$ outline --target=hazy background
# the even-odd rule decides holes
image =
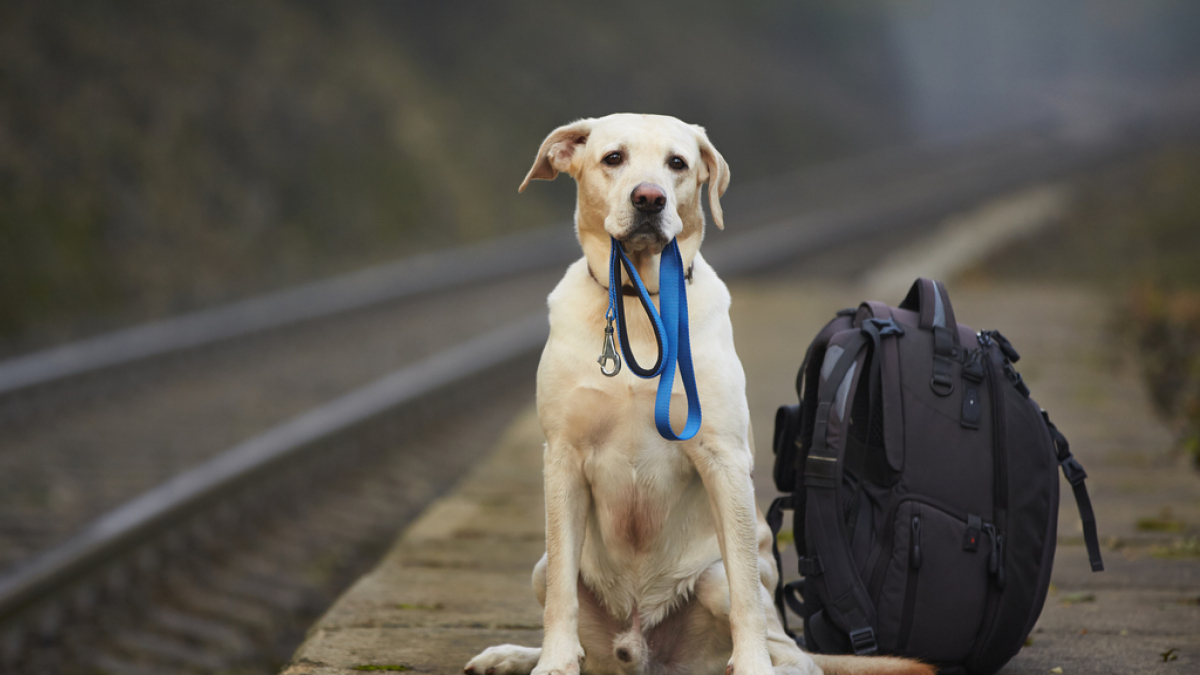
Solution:
[[[567,181],[518,196],[515,190],[547,131],[574,118],[626,111],[666,113],[703,125],[733,166],[734,187],[762,176],[891,145],[953,142],[1015,128],[1035,128],[1087,138],[1129,128],[1200,97],[1200,4],[1183,0],[1007,0],[875,0],[606,2],[336,2],[321,0],[7,1],[0,6],[0,357],[440,247],[567,220],[573,191]]]
[[[1078,398],[1071,436],[1093,474],[1089,488],[1105,516],[1106,560],[1182,558],[1192,580],[1200,550],[1199,492],[1184,455],[1200,459],[1200,0],[667,0],[660,2],[312,0],[0,0],[0,648],[0,673],[21,646],[11,627],[30,619],[23,673],[94,673],[97,654],[141,664],[105,672],[203,672],[276,673],[330,603],[391,546],[396,532],[473,466],[533,395],[533,363],[518,360],[332,431],[313,432],[315,422],[372,406],[378,382],[420,382],[450,351],[494,328],[545,309],[545,296],[562,269],[543,269],[381,301],[379,277],[351,294],[372,304],[194,346],[193,337],[320,306],[338,293],[305,291],[297,301],[172,324],[172,352],[154,356],[154,330],[132,331],[48,354],[38,350],[395,261],[411,273],[413,255],[545,227],[569,228],[575,185],[566,179],[515,192],[548,131],[577,118],[620,112],[662,112],[702,125],[733,167],[722,247],[769,252],[762,237],[812,234],[800,258],[733,283],[735,315],[788,319],[739,329],[763,453],[772,409],[786,400],[804,343],[795,322],[819,308],[807,290],[835,287],[859,299],[863,274],[903,248],[928,269],[928,241],[970,267],[919,272],[951,282],[963,317],[975,298],[1006,296],[1019,306],[1023,370],[1076,338],[1085,345],[1073,375],[1054,383]],[[1160,570],[1116,566],[1146,604],[1089,605],[1093,616],[1121,616],[1135,634],[1124,642],[1098,629],[1093,638],[1157,666],[1178,644],[1142,654],[1148,635],[1174,617]],[[1062,195],[1062,207],[986,258],[943,243],[1011,231],[1031,193]],[[1126,359],[1136,368],[1175,447],[1145,415],[1107,416],[1140,388],[1111,385]],[[234,465],[288,443],[284,458],[217,483],[192,502],[165,502]],[[172,503],[165,516],[105,549],[85,548],[129,515]],[[51,595],[43,602],[5,610],[14,578],[32,578]],[[162,587],[151,596],[119,587],[158,560]],[[1106,321],[1065,311],[1078,298],[1104,306]],[[830,221],[859,233],[817,248]],[[45,585],[46,563],[75,576]],[[115,602],[85,607],[101,583]],[[91,553],[64,567],[62,551]],[[1103,649],[1088,656],[1119,671]],[[1138,448],[1139,431],[1159,434]]]

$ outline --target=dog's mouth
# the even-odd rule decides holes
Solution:
[[[638,214],[633,225],[618,238],[624,245],[627,251],[640,251],[648,248],[660,250],[669,242],[662,230],[659,218],[655,215]]]

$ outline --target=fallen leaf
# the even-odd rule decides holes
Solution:
[[[1026,637],[1025,641],[1024,642],[1024,646],[1028,647],[1033,645],[1035,640],[1031,637]]]
[[[1119,635],[1121,636],[1125,636],[1129,635],[1129,631],[1127,629],[1123,629],[1119,631]]]
[[[1060,675],[1064,672],[1062,667],[1056,667],[1051,669],[1047,672],[1054,674]]]
[[[1079,592],[1063,594],[1060,599],[1063,603],[1068,604],[1090,602],[1094,602],[1096,599],[1095,593]]]
[[[1172,648],[1167,651],[1160,654],[1163,662],[1168,662],[1177,660],[1178,658],[1177,650],[1174,648]]]
[[[1081,629],[1079,633],[1080,635],[1084,635],[1088,634],[1088,629],[1084,628],[1082,629]]]

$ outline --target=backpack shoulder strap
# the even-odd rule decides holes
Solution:
[[[801,574],[806,568],[804,555],[807,550],[805,534],[805,496],[802,479],[803,465],[779,466],[783,456],[779,444],[789,442],[788,437],[794,432],[796,446],[803,453],[811,444],[811,432],[815,415],[808,411],[815,408],[819,367],[814,366],[810,378],[810,368],[814,356],[823,360],[828,342],[833,335],[850,328],[857,308],[847,308],[839,311],[818,333],[808,346],[796,378],[796,391],[800,402],[795,420],[789,406],[781,407],[777,415],[774,444],[776,450],[775,483],[783,490],[780,472],[786,471],[799,473],[791,484],[795,486],[791,492],[775,499],[765,517],[772,532],[772,548],[778,573],[775,601],[785,632],[804,648],[803,638],[789,629],[785,604],[800,616],[807,616],[803,606],[795,596],[797,582],[785,585],[783,581],[783,567],[778,545],[778,535],[782,525],[784,511],[793,510],[794,544],[801,558]],[[780,426],[793,424],[799,428],[789,431]],[[802,454],[797,460],[802,463],[806,455]]]
[[[827,612],[835,624],[849,635],[855,654],[872,654],[878,650],[875,634],[876,612],[865,587],[856,574],[844,529],[845,524],[839,514],[839,488],[842,478],[846,433],[835,434],[832,445],[827,432],[831,416],[837,414],[849,386],[845,381],[860,373],[850,373],[859,354],[872,338],[861,332],[857,332],[841,345],[841,355],[827,353],[827,375],[820,382],[811,448],[805,463],[804,481],[806,492],[805,526],[807,547],[800,566],[820,578],[820,583],[805,585],[820,595]]]

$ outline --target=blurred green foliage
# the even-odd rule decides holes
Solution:
[[[988,273],[1033,279],[1086,280],[1122,297],[1137,287],[1152,286],[1167,291],[1200,290],[1200,197],[1200,144],[1179,143],[1157,152],[1108,167],[1079,181],[1076,201],[1061,223],[1034,239],[1022,241],[987,262]]]
[[[1018,244],[987,263],[987,274],[1034,280],[1054,279],[1088,282],[1108,292],[1115,300],[1116,325],[1133,339],[1139,347],[1142,368],[1156,407],[1179,435],[1180,446],[1200,463],[1200,145],[1185,143],[1109,169],[1082,182],[1078,199],[1062,224],[1040,237]]]
[[[298,0],[243,0],[232,4],[183,0],[61,1],[10,0],[0,5],[0,356],[429,249],[569,219],[571,190],[566,184],[516,197],[515,190],[547,131],[574,118],[622,111],[665,112],[705,126],[733,165],[736,182],[899,137],[903,124],[878,1],[796,3],[699,1],[576,3],[525,0],[507,3]]]

